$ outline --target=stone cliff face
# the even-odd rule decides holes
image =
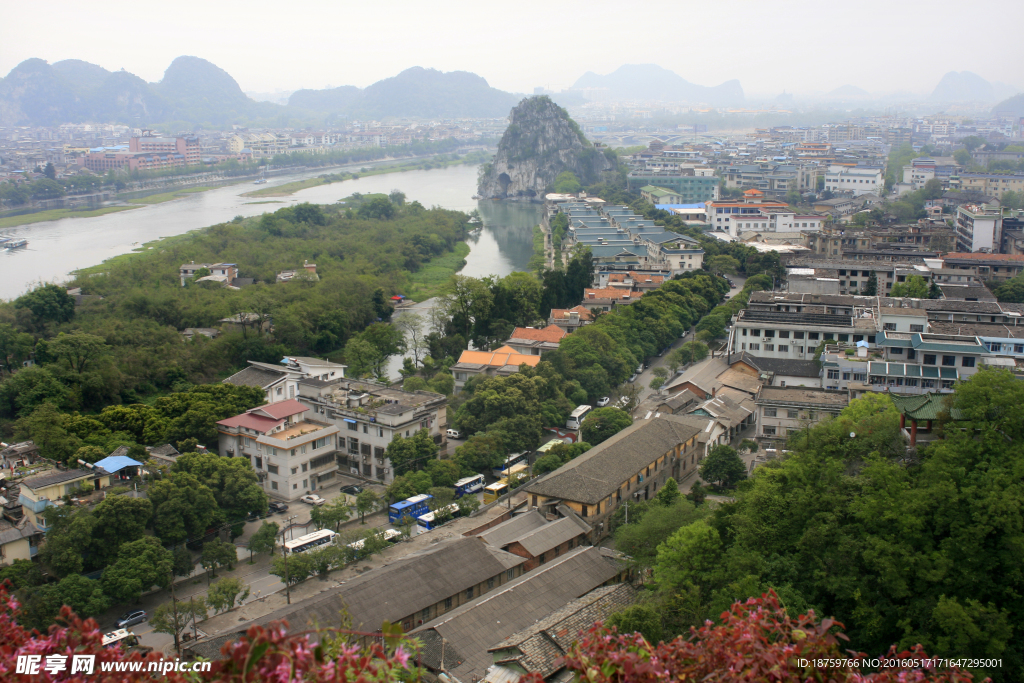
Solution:
[[[529,200],[542,200],[545,190],[552,186],[559,173],[567,170],[573,172],[584,185],[600,181],[602,171],[613,170],[613,164],[597,149],[586,140],[576,123],[569,118],[568,114],[546,96],[526,98],[511,111],[511,123],[502,138],[493,161],[481,167],[478,193],[485,198]]]

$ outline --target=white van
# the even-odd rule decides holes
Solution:
[[[455,429],[447,429],[446,432],[447,437],[451,439],[462,439],[461,432]]]

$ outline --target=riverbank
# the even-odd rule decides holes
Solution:
[[[138,208],[136,205],[124,205],[120,206],[109,206],[96,209],[56,209],[0,218],[0,229],[70,218],[85,218],[101,216],[112,213]]]
[[[245,193],[240,196],[251,198],[274,197],[284,197],[292,195],[296,192],[314,187],[366,177],[418,170],[442,169],[458,165],[476,165],[482,162],[478,153],[472,153],[460,158],[437,161],[436,156],[448,156],[443,154],[432,157],[419,158],[391,165],[382,165],[375,168],[364,168],[357,172],[347,172],[306,179],[273,187],[264,188]]]
[[[460,271],[466,264],[466,259],[472,249],[465,241],[456,243],[454,252],[432,259],[422,266],[419,271],[410,275],[411,286],[408,296],[415,301],[424,301],[440,294],[445,284],[450,280],[451,276]]]

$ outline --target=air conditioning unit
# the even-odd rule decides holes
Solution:
[[[763,342],[766,342],[771,341],[769,340],[773,338],[769,338],[765,337],[766,338],[761,338],[762,343]]]

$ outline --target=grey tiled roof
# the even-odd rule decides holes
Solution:
[[[519,543],[531,556],[536,557],[561,545],[571,539],[590,532],[592,528],[574,515],[548,523],[541,527],[528,532],[509,543]]]
[[[656,419],[636,422],[589,451],[527,486],[526,492],[554,498],[588,504],[596,504],[614,493],[625,482],[669,451],[687,441],[698,433],[698,429],[673,421]]]
[[[404,557],[347,581],[341,586],[296,604],[283,608],[261,618],[255,623],[264,624],[272,621],[287,620],[291,631],[303,631],[315,626],[336,627],[340,622],[339,615],[344,608],[351,617],[353,630],[376,631],[385,620],[395,622],[502,573],[505,569],[523,564],[526,560],[488,545],[472,537],[460,537]]]
[[[282,371],[276,373],[266,369],[250,366],[223,380],[223,383],[241,386],[248,386],[260,388],[264,388],[283,377],[286,373]]]
[[[518,538],[545,525],[547,522],[543,516],[534,509],[524,514],[518,515],[495,526],[480,534],[479,538],[495,547],[501,548]]]
[[[434,644],[423,652],[423,664],[435,670],[442,668],[451,672],[458,681],[481,680],[492,662],[488,648],[616,577],[622,569],[620,562],[606,556],[596,546],[575,549],[531,571],[472,602],[457,608],[411,632],[410,636],[418,638],[433,630],[436,635],[428,636],[426,642]],[[440,637],[445,640],[445,662],[440,661]]]
[[[22,481],[22,485],[33,490],[86,477],[105,473],[102,469],[93,470],[87,469],[72,469],[70,470],[56,470],[28,478]]]
[[[751,365],[762,372],[768,372],[780,375],[803,377],[820,377],[820,368],[814,360],[804,360],[758,357],[744,352],[740,360]]]
[[[617,584],[598,588],[573,601],[527,628],[512,635],[489,649],[492,653],[501,650],[517,649],[519,654],[500,661],[503,663],[514,661],[528,672],[537,673],[546,679],[561,668],[554,663],[567,653],[571,645],[597,622],[606,620],[610,615],[631,605],[636,599],[636,590],[627,584]]]

